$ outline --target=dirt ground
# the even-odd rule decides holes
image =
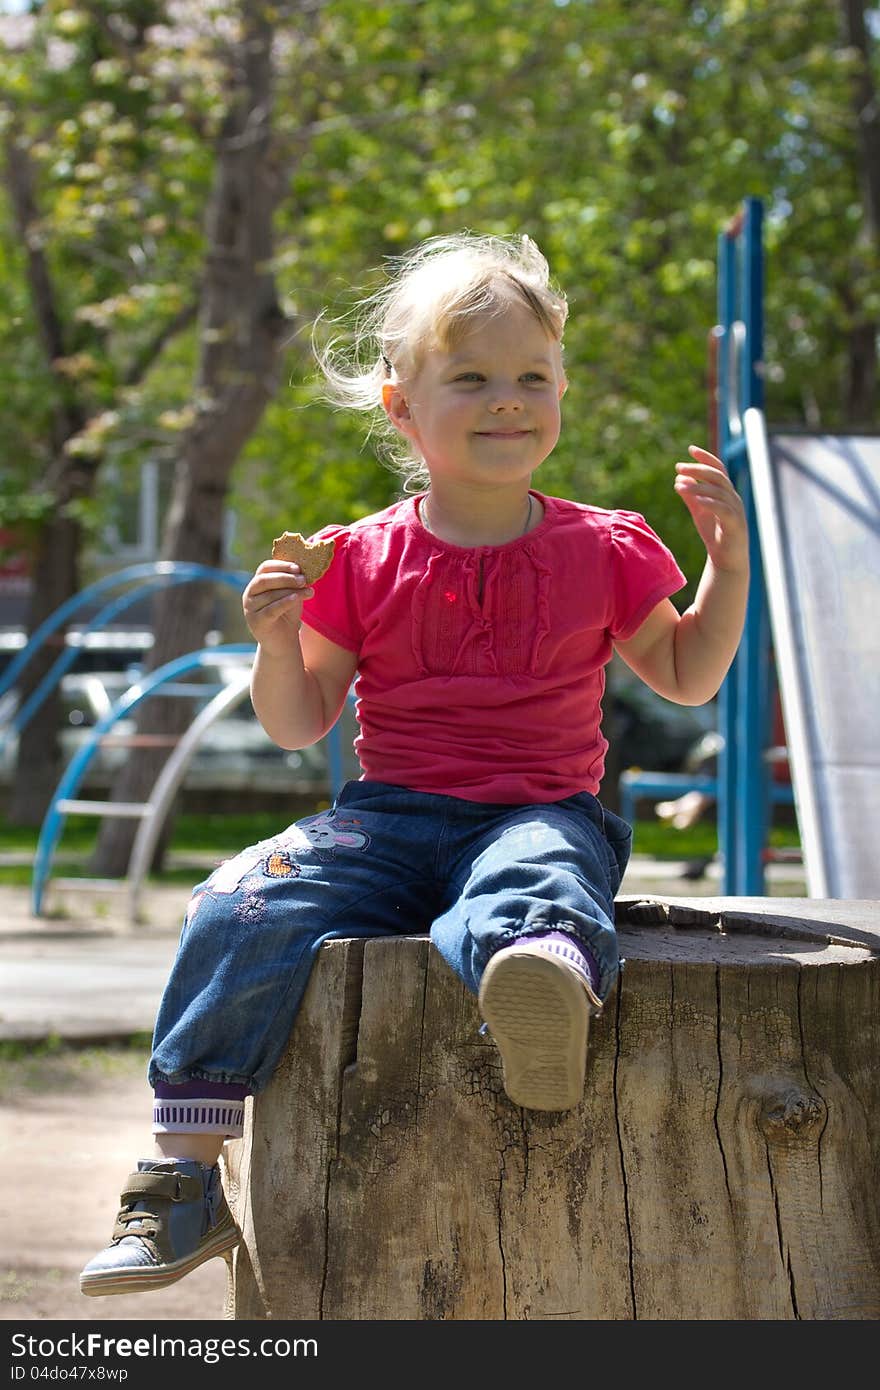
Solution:
[[[217,1257],[165,1290],[99,1298],[82,1296],[77,1279],[83,1264],[108,1243],[118,1206],[120,1188],[139,1157],[150,1155],[149,1115],[151,1095],[145,1079],[147,1054],[137,1049],[88,1049],[0,1062],[0,1139],[4,1176],[0,1194],[0,1226],[3,1254],[0,1266],[0,1320],[90,1322],[131,1319],[153,1324],[170,1320],[223,1320],[227,1265]]]

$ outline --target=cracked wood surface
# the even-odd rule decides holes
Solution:
[[[880,1229],[875,1180],[880,1152],[880,1080],[876,1063],[880,1028],[880,906],[874,902],[703,898],[619,900],[616,913],[624,966],[618,987],[593,1025],[584,1100],[575,1110],[553,1115],[513,1107],[501,1089],[500,1064],[471,997],[424,937],[329,942],[322,948],[284,1059],[270,1086],[250,1106],[244,1140],[226,1145],[227,1187],[245,1239],[236,1257],[228,1313],[238,1319],[872,1319],[880,1316]]]

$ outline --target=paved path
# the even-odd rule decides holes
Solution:
[[[151,1032],[158,1003],[175,951],[188,894],[184,886],[149,888],[143,896],[143,923],[134,926],[125,919],[125,896],[115,893],[91,897],[79,890],[54,905],[67,915],[35,918],[30,909],[29,888],[0,886],[0,1040],[39,1041],[53,1036],[73,1041],[104,1040]],[[705,877],[694,881],[681,878],[681,865],[642,860],[635,856],[621,888],[622,894],[682,897],[716,895],[720,892],[717,866],[712,865]],[[804,888],[799,867],[770,866],[768,893],[781,896],[803,896]]]
[[[118,915],[88,916],[89,904],[80,898],[75,918],[36,918],[31,915],[29,888],[0,887],[0,1039],[34,1041],[53,1036],[71,1040],[108,1039],[150,1031],[163,985],[175,952],[186,891],[165,889],[150,895],[148,922],[133,928]]]

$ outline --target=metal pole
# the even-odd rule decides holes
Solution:
[[[737,704],[738,684],[736,674],[737,656],[722,685],[718,699],[718,717],[722,743],[718,757],[717,831],[722,867],[723,893],[733,895],[737,857],[736,776],[737,752]],[[718,237],[717,315],[719,324],[718,343],[718,451],[736,483],[736,470],[730,455],[731,434],[730,430],[731,398],[730,360],[733,324],[735,317],[735,234],[730,227]]]
[[[742,821],[736,870],[736,893],[761,897],[766,889],[763,855],[768,825],[768,777],[764,757],[769,725],[769,630],[759,532],[748,466],[742,466],[740,490],[744,500],[748,525],[751,576],[744,633],[738,668],[739,749],[737,795]],[[741,315],[745,328],[745,349],[739,364],[741,409],[763,408],[763,259],[762,236],[763,210],[760,199],[748,198],[745,203],[741,245]]]

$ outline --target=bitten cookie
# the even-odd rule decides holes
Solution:
[[[306,541],[301,534],[286,531],[280,536],[273,540],[272,557],[294,562],[299,566],[310,585],[322,577],[329,567],[334,553],[334,540],[311,542]]]

